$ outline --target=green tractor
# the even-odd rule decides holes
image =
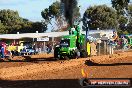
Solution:
[[[70,28],[69,33],[69,35],[63,36],[60,42],[60,45],[55,47],[54,53],[54,57],[57,59],[63,59],[61,58],[68,59],[72,59],[80,57],[84,58],[87,57],[88,53],[87,55],[86,44],[85,39],[86,41],[85,35],[80,32],[81,31],[79,26],[78,25],[74,25],[74,28]]]

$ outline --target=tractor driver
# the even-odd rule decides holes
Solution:
[[[79,33],[77,32],[79,32],[77,26],[78,25],[73,25],[73,27],[69,29],[69,35],[73,35],[78,36]]]
[[[116,41],[118,38],[118,36],[116,31],[113,31],[113,35],[112,38],[113,36],[113,41]]]

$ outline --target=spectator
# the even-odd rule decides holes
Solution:
[[[8,53],[11,57],[12,56],[11,49],[11,44],[9,44],[8,49]]]
[[[26,49],[28,47],[24,46],[23,51],[26,52],[27,52]]]
[[[47,53],[50,53],[52,49],[52,48],[51,44],[47,44],[46,48],[47,46]]]
[[[115,31],[113,31],[113,36],[112,36],[115,41],[118,37],[117,32]]]
[[[113,37],[112,35],[113,40],[111,41],[113,41],[113,45],[116,46],[117,44],[118,36],[116,31],[113,31]]]
[[[111,40],[110,38],[108,41],[108,45],[107,49],[109,54],[113,54],[114,53],[113,50],[117,45],[117,42],[118,36],[116,31],[113,31],[113,35]]]
[[[1,58],[4,58],[5,57],[4,50],[4,46],[2,44],[1,51]]]
[[[34,43],[33,48],[35,55],[37,52],[36,48],[36,44],[35,45]]]
[[[123,49],[125,50],[129,49],[127,48],[128,44],[128,41],[125,37],[125,36],[122,38],[123,42]]]

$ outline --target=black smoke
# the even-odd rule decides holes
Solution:
[[[61,0],[62,3],[64,3],[64,11],[65,17],[67,20],[70,26],[73,26],[73,22],[75,22],[73,20],[74,8],[76,8],[78,3],[77,4],[77,0]]]

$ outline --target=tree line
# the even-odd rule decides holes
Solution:
[[[10,9],[7,10],[3,9],[5,10],[0,10],[0,33],[4,34],[6,33],[10,34],[11,33],[18,33],[16,32],[25,33],[30,33],[28,32],[32,33],[37,31],[42,32],[46,31],[44,28],[43,30],[44,26],[41,22],[32,22],[27,19],[20,17],[17,11],[10,10]]]
[[[115,29],[117,30],[119,34],[127,34],[132,33],[132,29],[131,31],[132,25],[131,27],[132,23],[132,17],[131,19],[132,13],[132,4],[130,4],[130,0],[111,0],[112,7],[109,7],[105,5],[91,6],[86,10],[83,16],[83,29],[86,30],[87,28],[92,29],[97,29],[97,28],[106,30],[109,29]],[[89,25],[86,25],[87,24]]]
[[[53,26],[53,24],[52,20],[54,20],[55,23],[58,28],[58,30],[52,30],[55,31],[66,30],[66,28],[64,29],[60,27],[64,25],[62,24],[65,23],[68,25],[72,23],[69,22],[71,22],[75,23],[80,20],[83,22],[83,27],[82,25],[83,30],[90,29],[95,30],[98,28],[104,30],[110,29],[114,29],[118,30],[118,33],[121,34],[125,34],[132,33],[132,29],[131,31],[132,25],[132,17],[131,19],[132,13],[132,4],[128,4],[130,3],[130,0],[111,0],[112,4],[112,7],[108,7],[107,5],[98,5],[90,6],[88,7],[83,15],[83,18],[80,18],[80,13],[78,3],[76,0],[72,0],[74,2],[70,2],[71,0],[60,0],[67,5],[64,6],[61,2],[55,1],[57,2],[55,2],[47,8],[46,7],[43,11],[42,9],[41,15],[43,19],[43,21],[41,22],[34,22],[30,21],[27,19],[20,17],[18,12],[9,9],[7,10],[0,10],[0,33],[18,33],[16,32],[24,33],[32,33],[37,31],[40,32],[44,32],[49,29],[47,27],[49,24]],[[72,10],[70,10],[70,6],[74,9]],[[69,5],[69,3],[72,3],[73,5]],[[65,14],[64,15],[64,10],[65,10]],[[65,7],[66,9],[62,9]]]

